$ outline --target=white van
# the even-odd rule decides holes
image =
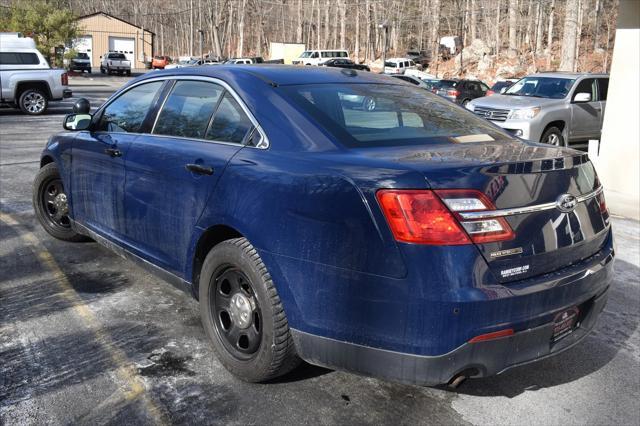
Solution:
[[[297,65],[313,65],[318,66],[331,59],[340,58],[349,58],[348,52],[345,50],[307,50],[302,53],[298,58],[292,61],[292,64]]]
[[[406,70],[411,69],[418,69],[414,61],[408,58],[390,58],[385,61],[384,66],[384,74],[404,74]]]

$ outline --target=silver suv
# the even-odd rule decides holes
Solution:
[[[571,142],[600,138],[608,88],[609,78],[608,74],[587,74],[554,72],[534,74],[523,78],[500,94],[476,99],[468,103],[466,107],[477,115],[485,118],[515,135],[524,139],[546,143],[558,146],[566,146]]]

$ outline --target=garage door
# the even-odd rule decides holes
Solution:
[[[133,38],[114,37],[110,36],[109,39],[109,51],[114,51],[120,53],[124,53],[127,59],[131,61],[133,67],[134,63],[135,53],[134,49],[135,47],[135,39]]]
[[[89,57],[93,66],[92,42],[92,36],[83,36],[75,40],[74,47],[75,50],[80,53],[88,53]]]

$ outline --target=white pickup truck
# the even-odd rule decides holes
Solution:
[[[105,73],[109,74],[116,73],[122,74],[131,75],[131,62],[126,58],[125,54],[117,52],[109,52],[101,56],[100,72],[104,74]]]
[[[72,91],[68,87],[68,75],[63,69],[51,69],[44,56],[37,50],[33,39],[22,36],[18,33],[0,33],[0,104],[7,105],[20,108],[25,114],[36,115],[44,113],[47,109],[49,101],[61,100],[72,96]]]

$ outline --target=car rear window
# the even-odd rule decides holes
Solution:
[[[125,55],[121,53],[111,53],[109,56],[110,59],[126,59]]]
[[[458,83],[458,81],[452,80],[440,80],[438,83],[438,87],[447,88],[456,87],[456,86]]]
[[[38,56],[34,53],[22,52],[0,52],[0,65],[36,65],[40,63]]]
[[[501,140],[511,139],[508,135],[486,121],[463,109],[422,89],[412,86],[385,84],[339,84],[337,85],[302,85],[282,86],[282,93],[324,128],[334,135],[337,140],[349,147],[390,146]]]

